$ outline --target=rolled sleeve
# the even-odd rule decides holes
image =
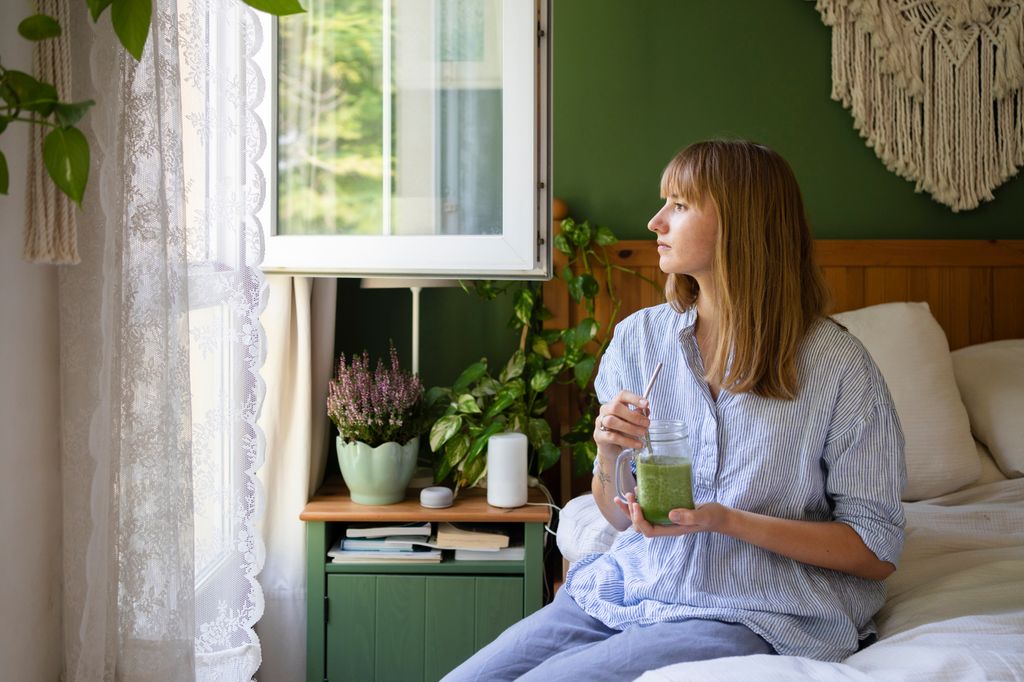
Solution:
[[[851,526],[878,559],[897,565],[904,543],[905,516],[900,499],[906,480],[903,436],[895,410],[890,401],[883,400],[866,409],[866,413],[841,435],[828,443],[823,457],[827,472],[826,491],[833,506],[833,519]]]

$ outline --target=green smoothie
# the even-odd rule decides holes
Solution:
[[[672,525],[667,515],[671,510],[681,508],[694,509],[691,482],[691,460],[678,458],[658,458],[646,461],[638,461],[636,470],[637,478],[637,499],[647,520],[653,524],[664,525]]]

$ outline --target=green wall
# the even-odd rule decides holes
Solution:
[[[744,137],[775,148],[791,163],[801,184],[815,235],[822,238],[1024,238],[1024,180],[1019,175],[995,191],[995,200],[972,211],[955,213],[924,194],[915,194],[913,184],[889,172],[854,130],[851,114],[831,98],[830,29],[822,23],[812,1],[796,0],[554,0],[554,192],[569,203],[571,215],[596,219],[626,238],[645,238],[647,220],[657,209],[660,171],[675,152],[692,142],[713,137]]]
[[[850,114],[830,98],[830,30],[822,24],[812,2],[801,0],[554,0],[554,193],[568,201],[572,215],[610,225],[621,238],[646,238],[646,222],[659,205],[658,186],[661,169],[676,151],[692,141],[720,136],[745,137],[771,145],[791,162],[800,181],[816,236],[823,238],[1024,238],[1024,181],[1019,176],[997,189],[995,201],[959,215],[913,190],[913,185],[889,172],[855,132]],[[464,366],[484,354],[501,363],[517,342],[506,326],[509,305],[482,302],[457,290],[425,290],[422,295],[421,372],[426,384],[451,383]],[[410,362],[410,296],[407,291],[360,291],[357,280],[342,280],[339,298],[338,349],[350,352],[369,348],[374,356],[385,350],[388,338],[393,338],[405,363]]]

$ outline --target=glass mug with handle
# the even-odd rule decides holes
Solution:
[[[640,450],[625,449],[616,459],[615,474],[616,493],[622,501],[626,499],[621,483],[623,478],[621,474],[623,464],[636,461],[636,498],[647,521],[657,525],[673,525],[667,516],[671,510],[681,508],[693,509],[692,482],[692,452],[689,445],[685,423],[677,420],[652,420],[648,432],[648,439]]]

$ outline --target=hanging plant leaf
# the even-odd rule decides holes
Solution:
[[[526,356],[524,352],[517,349],[510,358],[500,375],[499,379],[503,384],[522,375],[524,369],[526,364]]]
[[[617,238],[609,228],[605,226],[597,226],[594,236],[594,241],[601,246],[609,246],[618,242]]]
[[[484,414],[483,419],[488,420],[493,418],[502,412],[515,402],[518,397],[514,392],[504,388],[499,391],[495,400]]]
[[[570,328],[562,331],[561,335],[561,339],[567,352],[568,351],[578,349],[582,342],[578,339],[575,328]]]
[[[96,22],[106,8],[111,4],[112,0],[87,0],[87,2],[90,12],[92,20]]]
[[[521,414],[517,414],[513,416],[511,421],[508,425],[510,431],[521,433],[527,433],[528,424],[526,415]]]
[[[478,398],[482,397],[495,395],[501,387],[501,384],[496,380],[489,377],[484,377],[478,382],[477,386],[473,389],[472,394]]]
[[[486,457],[479,457],[472,461],[465,459],[461,469],[461,487],[472,487],[478,484],[486,472]]]
[[[457,408],[460,413],[473,413],[478,414],[482,412],[475,397],[470,394],[463,394],[458,397],[457,404]]]
[[[442,387],[433,386],[424,393],[424,402],[427,407],[431,407],[438,403],[442,400],[448,398],[449,394],[448,390]]]
[[[546,420],[539,418],[531,418],[527,424],[526,433],[531,444],[536,450],[552,440],[552,436],[551,428]]]
[[[41,41],[60,36],[62,32],[60,25],[54,18],[45,14],[36,14],[27,18],[20,22],[17,28],[18,32],[23,38],[33,41]]]
[[[581,248],[586,248],[589,244],[591,240],[591,227],[588,221],[584,221],[583,223],[577,224],[571,239],[575,245]]]
[[[88,144],[83,134],[76,127],[54,129],[44,138],[43,149],[44,164],[48,173],[60,190],[75,202],[80,207],[88,177],[90,152]]]
[[[597,454],[596,448],[596,444],[591,438],[573,445],[573,452],[574,472],[578,475],[585,475],[593,470],[593,466],[594,460]]]
[[[53,112],[59,126],[67,128],[76,125],[90,108],[96,103],[92,99],[80,102],[72,103],[60,103],[56,104]]]
[[[461,427],[464,419],[458,415],[450,415],[443,417],[433,424],[430,434],[430,446],[432,451],[436,452],[453,436],[458,432]]]
[[[487,363],[486,358],[482,358],[479,362],[472,364],[463,371],[452,386],[453,393],[463,393],[475,382],[485,374],[487,369]]]
[[[592,298],[596,297],[600,290],[599,282],[589,273],[585,273],[580,276],[580,285],[583,295],[588,298]]]
[[[554,380],[555,376],[545,371],[540,371],[532,375],[530,385],[531,389],[536,392],[539,393],[547,389]]]
[[[578,277],[572,277],[567,280],[569,294],[575,303],[580,303],[584,294],[582,276]]]
[[[566,255],[572,255],[573,251],[572,247],[569,242],[564,233],[560,233],[554,236],[553,243],[554,247]]]
[[[306,12],[300,3],[296,0],[243,0],[246,4],[255,9],[261,11],[266,12],[275,16],[284,16]]]
[[[595,366],[595,358],[592,356],[587,356],[576,363],[573,369],[576,383],[581,390],[586,388],[589,382]]]
[[[533,292],[527,288],[523,288],[517,292],[514,303],[514,310],[516,319],[524,325],[529,325],[535,300]]]
[[[538,394],[534,401],[531,413],[532,416],[542,416],[547,409],[549,402],[546,394]]]
[[[152,0],[112,0],[111,7],[111,19],[115,32],[123,46],[137,61],[141,59],[144,47],[149,33],[152,15]]]
[[[551,359],[551,355],[549,345],[546,340],[539,336],[534,338],[532,346],[533,352],[547,359]]]
[[[575,336],[579,344],[585,343],[595,338],[599,330],[598,324],[594,318],[588,317],[581,321],[577,326],[575,332]]]
[[[566,218],[561,222],[559,234],[564,236],[566,241],[570,246],[570,251],[566,253],[571,253],[571,244],[575,242],[575,235],[577,228],[575,221],[571,218]]]
[[[4,154],[0,150],[0,194],[8,195],[9,185],[9,172],[7,163]]]
[[[474,440],[465,460],[465,465],[468,465],[478,458],[480,454],[484,449],[490,436],[496,434],[505,430],[505,423],[502,421],[496,421],[492,423]],[[484,460],[487,458],[479,458]]]
[[[539,464],[538,465],[539,471],[542,472],[552,467],[558,462],[561,453],[559,448],[550,442],[546,442],[537,451]]]
[[[445,479],[454,467],[459,466],[469,450],[471,440],[468,434],[464,433],[460,433],[445,444],[444,455],[440,461],[435,476],[435,482],[439,483]]]
[[[565,366],[565,358],[564,357],[559,357],[553,358],[546,364],[545,368],[547,372],[553,375],[559,374]]]
[[[4,79],[6,87],[3,93],[3,97],[7,103],[19,109],[32,111],[47,116],[52,112],[58,101],[57,91],[52,85],[40,82],[27,73],[15,70],[9,70],[4,73]]]

